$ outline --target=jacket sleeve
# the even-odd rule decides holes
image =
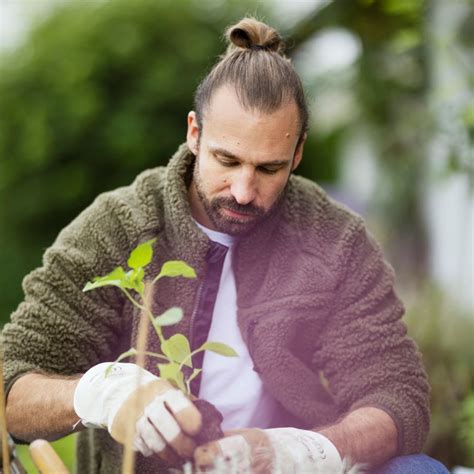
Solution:
[[[5,325],[1,339],[4,351],[5,383],[8,390],[16,379],[24,373],[32,371],[68,375],[82,372],[98,362],[112,359],[117,352],[120,336],[124,323],[121,314],[123,299],[118,288],[103,288],[85,293],[82,290],[86,282],[97,276],[104,275],[123,262],[128,256],[131,233],[129,220],[121,208],[127,208],[109,193],[101,196],[60,233],[54,244],[45,251],[42,266],[34,270],[24,278],[23,287],[25,297],[11,317],[11,322]]]
[[[420,452],[423,446],[429,429],[429,385],[415,344],[407,335],[406,326],[401,320],[404,309],[394,290],[394,272],[384,259],[380,249],[371,236],[367,234],[363,223],[359,222],[356,229],[348,232],[340,253],[339,270],[343,275],[336,291],[334,307],[322,338],[323,346],[316,356],[323,361],[325,375],[329,381],[331,391],[340,410],[345,413],[364,406],[377,407],[384,410],[393,418],[398,430],[398,455]]]

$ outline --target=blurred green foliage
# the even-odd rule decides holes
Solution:
[[[470,466],[474,466],[474,390],[471,390],[470,394],[462,401],[460,417],[460,422],[459,441],[464,446],[466,454],[466,459]]]
[[[58,454],[70,473],[76,472],[75,471],[76,435],[73,434],[51,443],[52,447]],[[21,464],[25,469],[28,474],[40,474],[36,468],[29,454],[28,445],[16,445],[16,452]]]
[[[474,333],[474,321],[471,315],[462,311],[455,301],[449,301],[435,285],[425,283],[418,291],[410,303],[406,318],[410,334],[418,343],[429,378],[432,389],[431,401],[432,417],[432,424],[428,441],[425,451],[451,467],[457,465],[474,466],[474,348],[471,337]],[[408,296],[404,300],[411,300]]]

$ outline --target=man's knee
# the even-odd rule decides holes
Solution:
[[[444,465],[434,459],[422,454],[418,454],[414,455],[404,456],[393,458],[374,472],[374,474],[449,474],[449,472]]]

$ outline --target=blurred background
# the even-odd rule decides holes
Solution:
[[[193,91],[225,47],[221,39],[225,27],[245,15],[253,15],[277,27],[288,40],[288,53],[304,81],[313,118],[304,158],[298,172],[318,182],[333,196],[364,216],[397,272],[397,288],[407,308],[406,322],[421,350],[432,386],[432,430],[424,451],[452,468],[458,465],[474,467],[474,285],[473,280],[474,154],[474,6],[471,0],[267,0],[263,1],[179,0],[0,0],[0,327],[22,299],[21,279],[41,262],[41,256],[62,227],[68,223],[100,193],[131,182],[141,170],[165,164],[185,137],[186,114],[192,107]],[[71,465],[74,454],[73,439],[60,441],[61,456]]]

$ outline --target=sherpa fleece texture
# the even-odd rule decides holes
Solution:
[[[362,219],[333,201],[314,182],[292,175],[281,206],[262,224],[237,244],[233,263],[238,293],[238,323],[255,365],[266,387],[282,407],[275,424],[314,429],[333,422],[349,411],[362,406],[380,407],[392,416],[398,428],[400,454],[416,453],[422,448],[429,427],[428,384],[415,344],[406,336],[406,328],[401,319],[403,308],[393,289],[394,275],[374,240],[366,231]],[[45,252],[43,265],[26,276],[23,283],[25,298],[3,330],[6,384],[9,388],[19,376],[29,371],[43,371],[59,374],[81,373],[99,362],[113,360],[123,351],[134,345],[138,315],[117,288],[107,288],[84,293],[82,289],[87,281],[120,265],[126,268],[128,254],[140,242],[156,236],[155,257],[147,272],[148,277],[156,276],[164,260],[183,259],[195,268],[200,279],[206,271],[205,256],[210,242],[192,220],[187,195],[187,186],[194,157],[183,144],[167,166],[145,171],[138,176],[132,185],[102,194],[60,233],[53,245]],[[79,433],[78,472],[97,473],[119,473],[121,449],[103,429]],[[158,314],[173,305],[182,306],[185,316],[178,325],[167,328],[166,336],[178,331],[189,336],[199,280],[171,278],[160,280],[153,296],[154,313]],[[138,456],[136,473],[164,472],[155,461]],[[148,370],[157,372],[151,361],[147,361]],[[150,350],[157,349],[157,341],[152,340]]]

